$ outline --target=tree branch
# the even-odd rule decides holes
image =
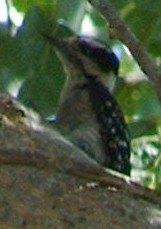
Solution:
[[[118,14],[116,10],[111,6],[107,0],[88,0],[91,4],[92,5],[101,12],[101,13],[106,19],[114,30],[116,37],[128,47],[131,53],[135,59],[138,63],[142,71],[146,74],[148,78],[154,85],[159,98],[161,101],[161,73],[158,68],[145,49],[130,29],[121,18]]]
[[[116,189],[116,191],[128,194],[134,198],[140,198],[151,202],[157,204],[161,204],[161,198],[155,192],[143,187],[136,183],[132,182],[129,178],[122,176],[119,177],[116,173],[110,170],[106,170],[92,160],[76,147],[62,137],[58,135],[54,130],[52,131],[53,135],[47,130],[43,133],[32,130],[33,129],[27,130],[23,134],[14,128],[8,127],[0,129],[0,166],[8,165],[15,166],[23,166],[34,167],[38,169],[43,169],[53,171],[57,170],[65,174],[73,175],[84,179],[88,182],[95,182],[101,186],[104,186],[108,188],[112,188]],[[4,139],[8,139],[5,143]]]
[[[34,167],[38,169],[49,169],[52,173],[56,170],[62,173],[70,175],[71,174],[84,179],[89,182],[95,182],[106,187],[115,188],[116,190],[132,196],[144,199],[156,204],[161,203],[161,198],[154,192],[137,184],[130,181],[130,178],[124,178],[124,176],[118,176],[115,172],[111,172],[111,170],[106,170],[101,166],[89,157],[82,151],[56,131],[43,126],[39,122],[39,129],[35,130],[22,122],[19,107],[11,98],[0,95],[0,110],[5,117],[11,122],[9,122],[2,116],[0,128],[0,166],[8,165],[17,166],[25,166]],[[17,119],[21,121],[17,122]]]

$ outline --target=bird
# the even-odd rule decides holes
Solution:
[[[114,87],[113,83],[118,75],[119,67],[119,61],[116,55],[110,48],[103,44],[98,40],[92,37],[82,36],[77,36],[64,38],[52,37],[44,33],[43,36],[49,43],[53,45],[59,58],[63,65],[67,78],[64,88],[61,93],[60,102],[57,114],[57,125],[65,134],[73,133],[76,139],[74,141],[78,146],[104,166],[123,174],[130,176],[131,169],[130,156],[131,143],[129,131],[122,111],[116,99],[113,94]],[[94,140],[93,148],[90,149],[90,141]],[[77,130],[82,128],[82,134]],[[88,136],[90,140],[88,141]]]

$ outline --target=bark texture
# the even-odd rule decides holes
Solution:
[[[161,228],[161,198],[151,191],[142,187],[114,174],[100,166],[57,132],[39,124],[34,128],[29,125],[26,125],[22,117],[22,112],[11,102],[1,97],[0,102],[1,123],[0,130],[0,224],[1,228]],[[8,109],[12,110],[11,114]]]

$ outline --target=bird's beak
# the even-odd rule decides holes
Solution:
[[[42,34],[43,38],[44,38],[53,46],[54,46],[56,52],[61,61],[68,66],[70,65],[68,64],[75,63],[77,61],[76,58],[76,54],[71,47],[71,43],[69,39],[63,39],[55,37],[52,37],[46,34]],[[78,66],[78,63],[77,64]]]
[[[66,41],[63,39],[58,38],[53,36],[54,37],[49,36],[49,35],[42,33],[44,34],[41,34],[45,40],[49,42],[53,46],[57,49],[62,53],[67,51],[69,45],[68,45],[67,41]]]

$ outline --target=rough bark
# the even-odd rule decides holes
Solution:
[[[36,129],[26,124],[19,109],[10,101],[1,97],[0,102],[1,123],[0,130],[0,222],[1,228],[72,228],[152,228],[161,227],[161,198],[151,191],[131,182],[129,180],[111,173],[100,166],[57,132],[39,124]]]

